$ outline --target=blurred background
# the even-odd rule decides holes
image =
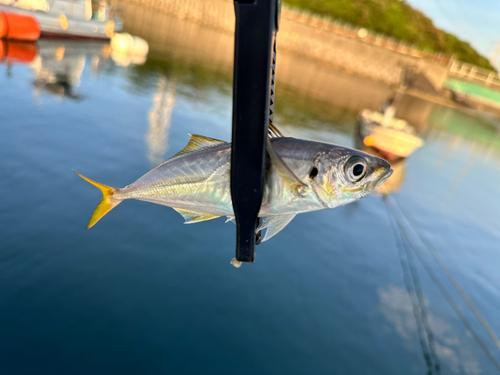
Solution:
[[[299,215],[277,236],[257,247],[256,262],[236,269],[229,265],[235,249],[235,226],[220,219],[187,226],[173,209],[131,200],[121,205],[89,231],[84,228],[102,194],[71,172],[72,168],[94,180],[113,186],[126,186],[186,145],[189,132],[229,141],[231,124],[234,11],[231,0],[121,0],[112,2],[75,0],[0,0],[0,11],[25,17],[10,20],[36,26],[25,34],[13,27],[5,32],[0,47],[0,374],[108,374],[112,373],[233,374],[492,374],[500,372],[500,272],[500,199],[500,80],[496,70],[500,67],[500,3],[493,0],[464,1],[288,0],[283,5],[278,41],[275,122],[285,135],[354,147],[390,160],[395,173],[379,190],[363,200],[340,208]],[[7,35],[19,32],[14,40]]]

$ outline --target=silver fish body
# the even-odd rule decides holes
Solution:
[[[190,152],[172,158],[159,165],[125,188],[120,190],[115,196],[120,199],[135,199],[195,212],[211,214],[219,216],[227,216],[232,215],[232,207],[229,184],[230,156],[230,146],[228,142],[214,147],[203,150]]]
[[[260,229],[268,228],[267,240],[285,227],[296,214],[341,206],[357,200],[367,195],[386,180],[393,173],[389,163],[382,159],[359,151],[335,145],[291,138],[280,137],[271,139],[268,149],[272,149],[262,205],[259,216],[266,218]],[[172,207],[184,216],[187,223],[203,221],[222,216],[234,217],[230,191],[230,162],[231,144],[200,136],[192,136],[190,142],[180,153],[151,170],[127,187],[120,189],[110,188],[83,177],[103,190],[103,203],[107,198],[112,208],[97,208],[89,224],[90,227],[120,202],[127,199],[134,199]],[[106,195],[103,187],[113,190]]]

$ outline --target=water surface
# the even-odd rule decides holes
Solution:
[[[182,55],[152,53],[143,66],[110,57],[106,46],[58,42],[40,42],[37,58],[29,65],[0,66],[0,331],[0,373],[5,374],[126,374],[147,373],[192,374],[493,374],[497,370],[451,309],[412,252],[405,253],[397,243],[383,198],[374,195],[342,208],[298,215],[282,233],[257,248],[256,262],[236,269],[228,264],[234,255],[235,227],[221,219],[188,226],[173,209],[142,202],[126,201],[90,230],[84,229],[101,193],[72,173],[73,169],[99,182],[119,187],[127,185],[187,144],[188,132],[226,140],[230,139],[231,113],[231,72],[224,68],[201,64]],[[413,218],[495,332],[500,333],[500,274],[499,125],[496,119],[433,105],[421,129],[426,145],[405,161],[402,182],[391,195]],[[278,91],[276,123],[286,135],[355,146],[356,112],[319,101],[284,83]],[[428,252],[421,247],[424,256],[494,356],[500,361],[500,353]],[[423,304],[415,310],[415,297],[404,281],[417,275]],[[423,358],[430,349],[420,343],[433,337],[432,363]]]

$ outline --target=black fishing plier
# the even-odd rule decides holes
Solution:
[[[231,174],[231,195],[237,229],[236,262],[254,262],[255,246],[260,240],[260,233],[255,234],[259,223],[259,214],[265,186],[267,158],[266,146],[268,123],[272,121],[274,98],[274,83],[276,56],[276,36],[278,29],[281,10],[281,0],[234,0],[234,5],[236,18],[234,60]]]

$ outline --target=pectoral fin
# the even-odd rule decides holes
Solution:
[[[261,230],[266,229],[266,233],[262,241],[263,242],[268,240],[274,236],[287,226],[296,215],[297,214],[289,214],[287,215],[278,215],[268,216],[263,219],[261,225],[257,229],[257,231]]]
[[[272,163],[276,168],[278,172],[288,188],[293,192],[298,195],[302,195],[309,186],[300,180],[290,168],[286,164],[283,160],[274,149],[270,138],[268,136],[267,141],[267,150],[269,154]]]
[[[181,209],[173,208],[183,216],[185,220],[185,224],[189,224],[196,223],[213,219],[217,218],[220,216],[203,213],[194,212]]]

